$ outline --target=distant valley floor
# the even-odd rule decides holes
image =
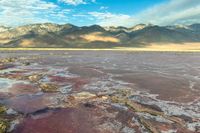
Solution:
[[[122,47],[104,48],[34,48],[28,47],[8,48],[0,48],[0,51],[7,50],[72,50],[76,51],[83,50],[89,50],[93,51],[94,50],[111,51],[172,51],[189,52],[200,52],[200,42],[196,42],[198,43],[178,43],[180,44],[174,43],[152,43],[146,46],[142,47]]]

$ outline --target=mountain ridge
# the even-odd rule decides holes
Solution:
[[[165,42],[173,43],[196,42],[200,42],[200,24],[184,25],[161,26],[149,24],[139,24],[132,27],[125,27],[121,26],[117,27],[103,27],[98,25],[84,26],[80,27],[72,24],[62,24],[64,25],[49,23],[43,23],[41,24],[31,24],[12,28],[8,27],[0,26],[0,47],[59,47],[93,48],[99,48],[116,47],[120,46],[125,47],[136,47],[145,46],[151,43],[167,43]]]

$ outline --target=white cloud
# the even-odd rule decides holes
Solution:
[[[132,26],[139,23],[149,23],[161,25],[181,24],[186,24],[199,23],[200,21],[200,0],[169,0],[171,1],[167,2],[148,8],[141,12],[134,15],[119,14],[115,14],[110,12],[91,12],[89,13],[91,16],[96,18],[98,24],[105,26],[115,25],[116,26]]]
[[[87,3],[83,0],[60,0],[60,2],[62,2],[66,3],[70,5],[77,5],[81,4],[85,4]]]
[[[63,10],[57,5],[51,2],[49,2],[41,0],[0,0],[0,21],[0,25],[14,26],[27,24],[32,23],[36,23],[53,22],[57,22],[62,19],[62,21],[67,19],[66,15],[64,15],[71,11],[69,10]]]
[[[105,10],[109,8],[106,6],[102,6],[101,5],[100,10]]]
[[[200,22],[200,0],[171,0],[167,3],[164,3],[153,7],[146,10],[134,16],[132,16],[136,21],[134,22],[133,20],[133,23],[150,23],[163,25],[174,24],[182,24],[186,23],[187,24],[191,23]]]
[[[79,22],[74,20],[84,21],[84,24],[92,24],[96,23],[105,26],[121,26],[119,25],[126,26],[132,26],[139,23],[149,23],[161,25],[182,24],[187,24],[196,23],[200,22],[200,0],[169,0],[169,1],[143,10],[143,11],[136,14],[126,14],[109,12],[107,11],[108,7],[104,6],[100,7],[98,6],[99,9],[96,9],[100,12],[95,11],[87,13],[87,9],[83,9],[78,12],[75,8],[71,10],[69,9],[65,9],[59,5],[64,3],[72,5],[86,4],[91,3],[96,3],[96,0],[56,0],[63,3],[59,3],[47,2],[47,0],[0,0],[0,25],[10,26],[14,26],[27,24],[34,23],[42,23],[47,22],[58,23],[62,23],[75,22],[74,25]],[[119,13],[122,9],[119,9]],[[80,22],[79,25],[82,25]]]
[[[129,15],[121,14],[115,14],[108,12],[90,12],[87,14],[91,15],[91,16],[96,18],[98,24],[102,25],[103,26],[112,26],[127,25],[132,20],[130,16]]]
[[[87,0],[59,0],[59,1],[67,4],[76,6],[82,4],[87,4]],[[90,2],[94,3],[95,2],[97,1],[95,0],[90,0]]]

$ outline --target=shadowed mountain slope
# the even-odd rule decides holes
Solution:
[[[45,23],[43,24],[34,24],[16,27],[16,28],[5,27],[1,26],[0,29],[0,47],[61,47],[98,48],[116,47],[117,46],[126,47],[130,46],[132,47],[148,45],[150,43],[175,43],[196,42],[200,42],[200,24],[186,25],[164,26],[150,25],[140,24],[130,28],[124,27],[102,27],[98,25],[87,26],[79,27],[71,24],[67,24],[61,25],[49,23]]]

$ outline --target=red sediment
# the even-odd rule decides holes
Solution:
[[[89,83],[89,79],[85,79],[80,77],[69,77],[71,78],[66,77],[56,76],[50,76],[48,77],[52,80],[49,81],[54,82],[65,83],[72,84],[73,90],[78,91],[79,90],[85,85]]]
[[[199,133],[199,131],[195,132],[187,130],[189,129],[184,128],[180,128],[175,132],[178,133]]]
[[[14,95],[20,95],[29,94],[33,94],[39,92],[39,89],[35,86],[32,84],[17,83],[15,85],[14,83],[10,89],[9,87],[10,93],[12,93]]]
[[[34,119],[30,117],[24,119],[23,123],[18,126],[14,132],[15,133],[98,133],[99,131],[94,128],[95,121],[89,110],[82,108],[76,109],[78,108],[66,108],[64,109],[59,109],[59,110],[54,112],[53,114],[46,117],[43,117],[38,119]]]
[[[47,77],[50,78],[52,82],[61,82],[59,83],[67,82],[69,78],[60,76],[56,76],[50,75]]]
[[[48,107],[51,103],[50,99],[49,98],[48,94],[43,94],[45,95],[24,95],[16,97],[11,98],[5,101],[5,104],[10,107],[17,111],[25,114],[32,113],[36,111],[44,109]]]
[[[0,99],[6,99],[12,96],[10,93],[7,93],[3,92],[1,93],[0,94]]]
[[[11,72],[14,73],[18,74],[19,72],[19,74],[29,72],[25,70],[15,70]]]
[[[108,105],[98,105],[91,103],[85,103],[87,104],[82,104],[76,107],[72,107],[57,109],[50,113],[47,112],[38,114],[36,113],[25,118],[21,124],[17,126],[13,133],[112,133],[119,132],[120,128],[118,125],[115,125],[117,120],[125,126],[136,129],[138,132],[137,127],[131,126],[131,121],[133,114],[132,112],[128,112],[124,111],[117,113],[120,110],[117,110]],[[113,122],[113,126],[108,124]],[[109,111],[108,113],[107,110],[109,107]],[[110,111],[115,113],[110,113]]]
[[[148,91],[153,94],[158,94],[158,98],[164,100],[182,102],[190,102],[194,100],[199,96],[200,92],[196,92],[192,91],[189,87],[189,82],[186,80],[181,78],[165,77],[161,75],[159,75],[155,73],[141,73],[139,74],[132,74],[124,75],[120,77],[116,77],[116,79],[119,79],[127,82],[132,83],[137,86],[141,89]]]
[[[152,124],[150,125],[154,125],[152,126],[157,129],[159,131],[165,131],[166,132],[173,129],[176,130],[176,126],[173,125],[173,124],[161,122],[156,121],[154,120],[146,119],[144,120],[148,122]]]
[[[9,74],[4,74],[3,77],[13,79],[24,79],[25,78],[23,73],[7,73]]]
[[[16,65],[8,64],[0,64],[0,70],[11,68],[12,68]]]
[[[106,74],[102,72],[98,69],[90,67],[71,67],[67,70],[71,73],[74,74],[76,74],[82,77],[88,78],[99,77],[107,75]]]

